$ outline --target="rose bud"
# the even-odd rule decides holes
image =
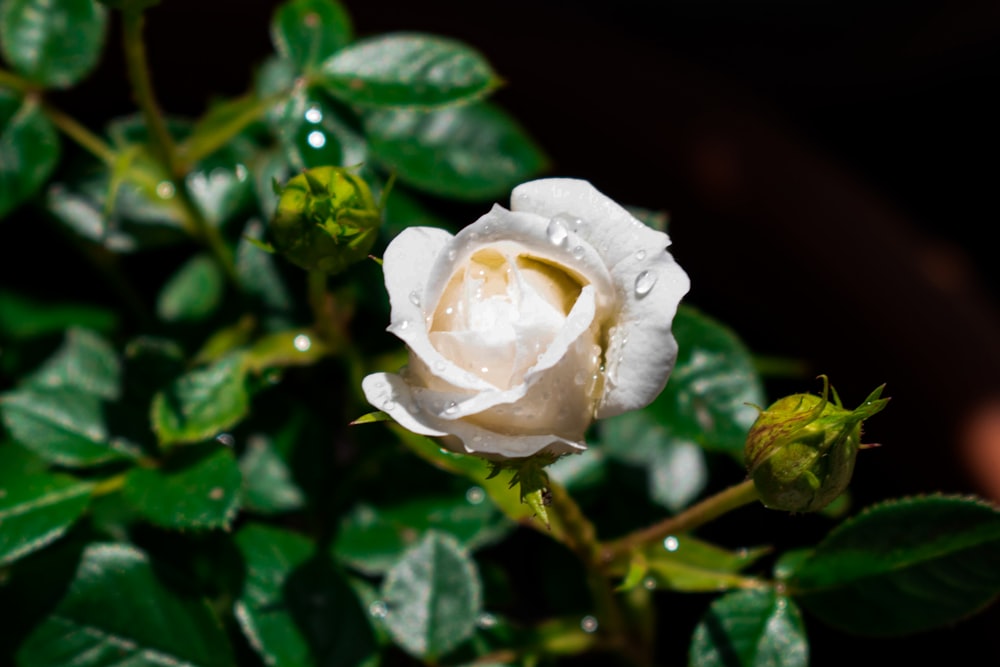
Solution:
[[[366,258],[376,238],[381,219],[381,210],[374,200],[367,183],[347,169],[336,167],[317,167],[303,172],[290,179],[284,187],[276,189],[279,199],[269,229],[274,249],[302,268],[332,274],[339,273],[352,264]]]
[[[675,363],[677,348],[670,328],[679,302],[689,288],[689,279],[667,251],[668,235],[649,228],[583,180],[545,179],[524,183],[513,190],[511,211],[498,206],[454,236],[440,229],[419,227],[403,230],[385,250],[383,268],[391,305],[390,331],[407,344],[410,363],[399,373],[376,373],[364,378],[363,387],[367,400],[412,432],[441,438],[445,447],[498,460],[537,456],[552,457],[585,449],[584,434],[593,420],[646,406],[661,392]]]
[[[866,445],[861,444],[862,421],[883,410],[889,399],[880,398],[884,385],[873,391],[858,408],[852,411],[844,409],[836,392],[832,389],[833,403],[827,399],[830,389],[827,378],[823,375],[824,388],[822,396],[798,394],[779,399],[760,414],[751,428],[746,441],[745,456],[749,473],[764,505],[770,508],[795,512],[810,512],[820,510],[837,498],[847,487],[851,479],[858,450]]]

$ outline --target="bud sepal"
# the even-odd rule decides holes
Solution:
[[[275,183],[274,188],[279,197],[269,230],[274,249],[302,268],[332,275],[341,272],[349,266],[366,258],[376,239],[382,216],[382,208],[375,200],[367,183],[348,168],[325,166],[307,170],[293,177],[282,187]]]
[[[764,505],[770,508],[795,512],[814,512],[822,509],[843,493],[851,480],[858,450],[864,447],[861,443],[862,422],[885,408],[889,398],[881,398],[884,385],[874,390],[857,409],[849,410],[844,408],[836,391],[832,389],[826,376],[821,376],[824,385],[822,395],[798,394],[780,399],[761,412],[748,434],[745,450],[747,468]]]

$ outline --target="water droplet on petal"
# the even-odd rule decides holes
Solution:
[[[402,331],[406,330],[409,326],[409,321],[405,319],[400,321],[397,325],[398,330]]]
[[[435,371],[440,373],[441,372],[445,371],[446,366],[444,362],[439,360],[439,361],[434,362],[433,366]]]
[[[382,410],[386,412],[391,412],[396,406],[395,402],[389,400],[382,405]]]
[[[546,231],[547,239],[553,244],[558,246],[563,244],[566,240],[568,236],[568,231],[565,225],[560,218],[557,217],[550,220]]]
[[[452,415],[456,413],[458,409],[457,403],[453,401],[450,401],[444,411],[444,414],[448,415]]]
[[[669,536],[664,539],[664,546],[666,550],[670,552],[676,552],[679,548],[679,541],[677,537],[673,536]]]
[[[646,255],[647,254],[645,250],[640,250],[635,253],[635,258],[636,260],[641,261],[645,259]]]
[[[649,293],[657,281],[657,274],[651,271],[642,271],[636,276],[635,285],[635,293],[641,297]]]
[[[576,259],[581,259],[584,254],[584,250],[582,246],[575,246],[572,250],[572,256]]]
[[[420,305],[420,294],[416,291],[411,291],[409,295],[409,300],[413,305],[418,306]]]
[[[595,632],[598,628],[598,620],[593,616],[589,615],[582,618],[580,627],[584,632],[591,633]]]

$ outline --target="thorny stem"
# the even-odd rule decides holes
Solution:
[[[637,547],[660,541],[669,536],[688,532],[713,520],[733,510],[758,500],[759,496],[753,481],[748,480],[730,487],[700,502],[681,513],[604,545],[602,549],[601,560],[605,564],[610,563],[618,557],[629,553]]]
[[[168,173],[181,204],[186,211],[189,222],[189,232],[207,246],[234,285],[239,285],[233,254],[215,227],[210,225],[188,191],[184,166],[178,156],[176,145],[153,93],[145,46],[142,36],[144,17],[141,11],[126,10],[122,12],[123,22],[123,43],[128,75],[135,99],[142,113],[149,131],[153,150],[157,158]]]

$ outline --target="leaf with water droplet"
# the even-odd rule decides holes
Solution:
[[[271,22],[271,37],[276,51],[294,64],[299,72],[310,72],[316,70],[324,60],[348,44],[353,36],[353,29],[349,15],[341,3],[335,0],[287,0],[276,9]]]
[[[382,587],[382,596],[389,608],[385,623],[396,643],[416,657],[434,659],[445,654],[474,633],[476,618],[482,610],[482,585],[476,565],[463,548],[451,536],[431,530],[427,532],[422,540],[408,551],[405,555],[388,573]]]

